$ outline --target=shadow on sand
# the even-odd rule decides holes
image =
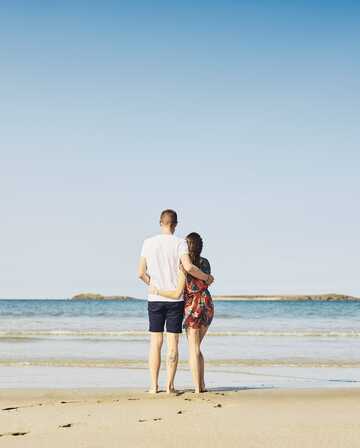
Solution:
[[[244,386],[238,387],[234,386],[232,387],[221,386],[217,387],[211,387],[206,389],[206,392],[211,393],[232,392],[239,392],[249,390],[258,390],[275,389],[275,387],[273,386],[256,386],[248,387]],[[194,389],[183,389],[178,391],[177,391],[175,395],[180,396],[189,393],[194,393]],[[159,391],[161,392],[159,393],[163,392],[165,391]]]
[[[220,386],[220,387],[207,388],[207,392],[237,392],[249,390],[258,390],[256,389],[262,390],[269,389],[273,389],[276,387],[272,386],[255,386],[249,387],[245,386],[237,387],[236,386],[232,387],[228,387],[224,386],[225,387]]]

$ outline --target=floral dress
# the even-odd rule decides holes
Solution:
[[[214,316],[214,308],[212,298],[205,281],[197,279],[190,275],[186,275],[186,282],[184,292],[185,305],[183,326],[185,329],[189,327],[196,329],[209,326]],[[211,273],[210,263],[206,258],[200,258],[200,269],[207,274]]]

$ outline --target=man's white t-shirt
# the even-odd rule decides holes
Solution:
[[[158,289],[165,290],[174,290],[177,288],[180,265],[180,260],[183,255],[188,254],[188,247],[186,241],[183,239],[171,234],[160,234],[145,240],[142,247],[141,256],[146,258],[147,271],[151,279],[151,283],[155,285]],[[149,293],[148,300],[151,301],[171,302],[178,301],[183,301],[183,295],[176,300]]]

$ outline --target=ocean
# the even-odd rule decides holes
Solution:
[[[291,387],[360,387],[360,302],[309,302],[273,301],[239,302],[215,301],[215,318],[203,345],[206,367],[207,386],[214,389]],[[0,388],[43,387],[109,387],[146,388],[148,383],[147,358],[149,339],[147,329],[147,302],[138,300],[120,301],[75,301],[67,300],[0,300]],[[181,389],[191,387],[191,376],[188,368],[186,336],[182,335],[180,345],[180,361],[176,385]],[[164,382],[164,368],[160,378]]]

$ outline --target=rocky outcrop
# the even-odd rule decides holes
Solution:
[[[212,296],[214,300],[235,301],[360,301],[360,297],[356,297],[352,296],[333,293],[327,294],[316,294],[294,295],[221,295]]]

